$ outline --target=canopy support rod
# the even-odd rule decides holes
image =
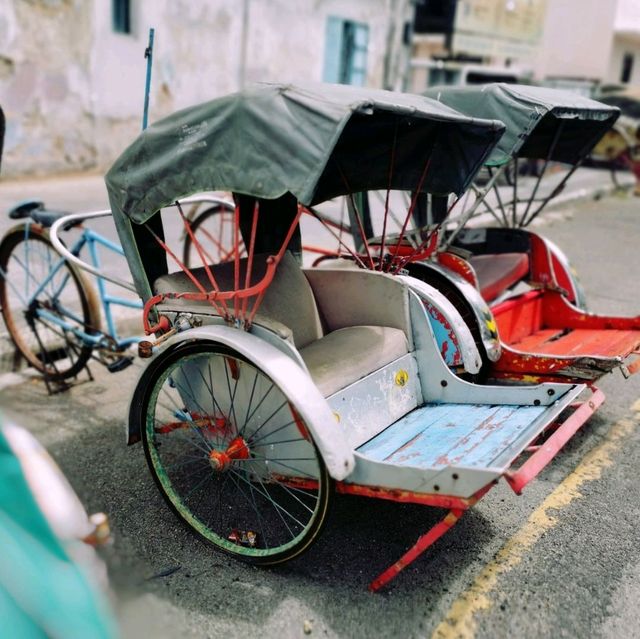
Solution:
[[[517,213],[518,199],[517,192],[519,169],[519,159],[517,155],[514,158],[514,166],[513,185],[512,212],[512,226],[513,228],[517,227]]]
[[[298,205],[297,213],[292,221],[286,236],[283,241],[282,245],[277,255],[268,257],[268,263],[270,260],[276,270],[287,249],[295,230],[299,224],[300,218],[304,211],[302,206]],[[257,311],[264,297],[267,287],[265,286],[256,297],[254,301],[248,318],[245,322],[245,325],[249,326],[252,324]],[[253,220],[257,224],[257,218]]]
[[[476,211],[479,206],[486,198],[488,191],[492,189],[498,178],[504,171],[506,165],[503,165],[494,173],[487,184],[486,184],[484,189],[480,191],[478,196],[470,208],[462,214],[457,223],[459,225],[452,232],[442,245],[442,249],[445,250],[449,248],[461,230]]]
[[[369,263],[371,270],[375,270],[374,264],[369,245],[367,235],[364,229],[361,213],[355,201],[354,194],[342,169],[336,161],[336,165],[346,187],[348,192],[348,198],[355,215],[357,224]]]
[[[394,135],[389,167],[388,184],[385,200],[384,216],[379,256],[379,265],[378,263],[379,270],[382,270],[382,264],[385,246],[385,241],[389,211],[389,203],[393,171],[395,160],[397,137],[398,123],[396,122],[394,130]]]
[[[506,210],[496,182],[494,182],[493,187],[503,220],[505,228],[508,226],[508,220]],[[491,177],[493,174],[493,167],[489,167],[489,172]],[[506,171],[506,164],[504,170],[502,171]],[[489,205],[485,203],[488,209]],[[497,221],[500,222],[500,220]]]
[[[573,174],[582,164],[584,158],[583,158],[573,166],[557,186],[553,190],[550,194],[543,199],[539,207],[532,213],[528,219],[523,222],[523,226],[527,226],[532,222],[548,203],[551,200],[557,196],[564,188],[568,180]]]
[[[550,159],[554,152],[561,134],[564,128],[565,120],[561,120],[557,128],[551,143],[542,168],[539,172],[538,178],[528,202],[526,209],[521,219],[520,227],[524,227],[528,216],[530,208],[536,196],[539,186],[548,166]]]
[[[412,196],[411,202],[395,247],[393,258],[397,258],[406,230],[408,223],[412,216],[415,207],[417,203],[418,197],[423,185],[430,167],[433,153],[433,147],[430,154],[425,164],[425,166],[415,191]]]
[[[184,265],[165,242],[160,238],[158,234],[153,231],[149,224],[145,223],[144,226],[158,243],[173,260],[177,265],[187,276],[202,295],[206,296],[208,295],[206,290],[193,274],[189,268]],[[216,310],[221,316],[225,316],[223,312],[221,313],[216,301],[208,298],[206,299]]]
[[[484,203],[486,209],[498,223],[503,226],[508,226],[508,220],[505,213],[504,209],[500,210],[500,216],[497,212],[494,207],[485,200]],[[478,198],[480,193],[481,192],[476,191]]]
[[[396,274],[410,262],[422,251],[430,244],[435,234],[439,233],[441,228],[451,212],[461,199],[462,195],[457,197],[447,210],[443,218],[428,234],[425,240],[415,247],[413,251],[407,256],[401,259],[393,272]]]
[[[333,230],[327,220],[318,212],[311,207],[307,207],[306,210],[309,214],[319,221],[334,238],[338,240],[338,245],[344,248],[358,264],[361,268],[366,269],[367,267],[357,253],[352,250],[342,239],[342,231],[340,236]]]
[[[180,204],[176,199],[176,207],[178,208],[179,214],[183,222],[185,229],[197,251],[203,264],[205,271],[212,286],[216,292],[221,292],[211,270],[202,248],[201,244],[194,234],[190,223],[185,216]],[[220,300],[223,307],[222,317],[228,314],[228,311],[225,300]],[[219,313],[220,309],[216,307]]]

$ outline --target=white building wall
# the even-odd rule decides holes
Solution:
[[[631,76],[628,84],[640,84],[640,0],[618,0],[615,24],[615,33],[611,57],[609,63],[606,81],[613,84],[620,83],[623,66],[624,54],[632,54],[634,59]]]
[[[616,13],[617,0],[548,0],[543,36],[534,66],[535,78],[541,80],[548,77],[562,77],[604,80],[609,74],[609,61],[612,49],[614,24]]]
[[[614,41],[607,75],[605,81],[611,84],[620,84],[622,80],[621,77],[623,66],[623,62],[625,54],[631,54],[633,57],[633,63],[631,75],[627,84],[636,85],[640,85],[640,38],[627,37],[616,35]]]
[[[155,27],[155,46],[149,121],[154,121],[175,110],[237,90],[243,77],[247,81],[322,81],[326,24],[329,15],[366,23],[369,27],[369,47],[367,59],[367,85],[382,86],[389,33],[389,17],[398,0],[152,0],[132,0],[132,33],[124,35],[112,31],[111,0],[0,0],[0,103],[8,118],[2,174],[12,175],[106,168],[141,129],[146,63],[143,56],[150,26]],[[243,7],[247,7],[245,64],[243,68]]]

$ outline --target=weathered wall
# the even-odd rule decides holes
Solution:
[[[547,4],[547,11],[542,40],[535,65],[535,78],[540,79],[548,77],[567,77],[604,80],[608,73],[608,68],[613,42],[613,34],[617,0],[550,0]]]
[[[175,110],[238,89],[241,81],[318,81],[322,79],[327,16],[333,15],[369,24],[368,85],[382,86],[389,31],[389,15],[399,0],[155,0],[151,2],[132,2],[132,34],[123,35],[112,31],[110,0],[0,0],[0,102],[7,114],[7,135],[2,175],[40,174],[77,170],[106,168],[141,128],[145,70],[144,54],[150,25],[156,29],[150,116],[150,123]],[[243,28],[246,32],[245,62],[243,67]],[[243,6],[249,7],[245,23]]]
[[[629,84],[634,85],[640,84],[640,0],[617,0],[617,10],[615,22],[615,34],[606,82],[617,84],[621,82],[621,76],[624,56],[628,53],[634,56],[633,66]]]
[[[634,56],[633,66],[630,79],[628,84],[633,85],[640,85],[640,35],[631,36],[622,34],[615,37],[609,62],[608,74],[604,80],[608,83],[617,84],[621,83],[621,76],[623,65],[623,59],[626,53]]]
[[[64,167],[85,168],[95,164],[96,148],[93,132],[93,115],[90,108],[89,73],[91,38],[91,3],[80,0],[23,0],[15,2],[1,0],[0,5],[0,102],[6,114],[7,125],[3,165],[3,173],[23,173],[35,169],[41,172],[54,171]]]

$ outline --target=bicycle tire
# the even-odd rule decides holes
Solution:
[[[148,465],[157,486],[172,511],[203,539],[225,553],[255,565],[276,565],[292,559],[308,549],[318,536],[326,520],[333,486],[321,456],[293,403],[259,367],[230,348],[210,342],[199,341],[185,344],[154,360],[147,369],[135,393],[130,416],[140,431]],[[227,460],[227,467],[211,461],[223,458],[233,447],[244,453]]]
[[[234,209],[232,205],[216,204],[205,209],[196,215],[190,223],[191,231],[200,243],[204,254],[210,264],[215,264],[227,261],[232,257],[235,240],[233,233],[233,217]],[[191,235],[187,232],[184,237],[183,250],[183,263],[188,268],[201,265],[201,260],[196,249],[193,245]]]
[[[71,330],[38,313],[44,311],[70,326],[75,325],[88,333],[99,332],[100,314],[95,293],[77,267],[62,258],[52,245],[46,230],[36,224],[18,225],[9,230],[0,243],[0,300],[1,312],[9,334],[16,348],[31,366],[51,381],[61,381],[75,376],[85,367],[93,349],[92,345],[81,341]],[[59,264],[59,268],[48,284],[29,305],[25,297],[35,292],[34,287],[48,275],[53,264]]]

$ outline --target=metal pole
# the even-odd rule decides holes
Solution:
[[[147,60],[146,79],[145,85],[144,106],[143,111],[142,130],[146,129],[148,124],[148,113],[152,66],[153,60],[154,28],[149,28],[149,34],[148,45],[145,51],[144,55]]]
[[[242,11],[242,17],[239,59],[238,74],[238,89],[242,90],[245,85],[246,68],[247,58],[247,53],[249,13],[249,4],[250,0],[243,0]]]

